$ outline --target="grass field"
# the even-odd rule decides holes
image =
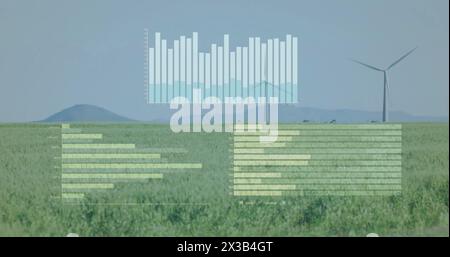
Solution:
[[[168,126],[139,124],[81,124],[76,126],[88,132],[101,132],[109,143],[137,143],[137,147],[159,147],[182,148],[188,150],[184,154],[170,153],[164,155],[168,162],[177,161],[201,162],[204,167],[200,170],[164,174],[164,179],[160,181],[150,180],[138,183],[122,183],[112,190],[94,193],[79,203],[64,203],[56,197],[61,189],[61,170],[54,166],[60,166],[60,160],[53,158],[61,154],[61,149],[51,147],[61,144],[59,131],[49,128],[55,125],[35,124],[0,124],[0,236],[64,236],[70,232],[77,233],[83,236],[363,236],[372,232],[385,236],[449,236],[449,124],[419,123],[403,125],[402,180],[402,194],[395,196],[373,197],[349,196],[306,196],[291,197],[269,204],[259,200],[250,205],[240,204],[239,200],[229,195],[229,147],[230,135],[225,133],[199,134],[173,134]]]

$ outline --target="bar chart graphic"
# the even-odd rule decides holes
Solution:
[[[278,141],[274,143],[259,143],[260,132],[234,132],[231,149],[233,156],[231,168],[232,194],[236,197],[310,196],[314,195],[337,196],[385,196],[401,194],[402,184],[402,130],[400,124],[294,124],[280,126]]]
[[[171,176],[189,171],[202,170],[202,163],[196,162],[176,161],[175,156],[182,156],[188,152],[183,148],[158,147],[148,148],[137,147],[135,143],[120,143],[108,142],[108,137],[101,133],[88,131],[84,128],[78,128],[69,124],[61,124],[61,153],[60,157],[61,163],[61,199],[67,202],[76,202],[102,193],[117,194],[124,185],[149,182],[149,180],[162,181]]]
[[[147,102],[151,104],[158,103],[170,103],[175,97],[184,97],[191,101],[193,100],[193,89],[200,89],[202,93],[202,98],[215,97],[223,101],[228,97],[252,97],[256,99],[261,98],[277,97],[280,104],[298,103],[298,38],[289,34],[282,38],[274,38],[264,41],[259,37],[249,37],[247,46],[231,48],[230,43],[230,35],[224,34],[222,44],[212,44],[207,51],[199,51],[199,36],[198,32],[193,32],[191,37],[181,36],[169,46],[168,41],[162,38],[161,32],[156,32],[153,39],[149,39],[148,31],[144,34],[145,40],[145,56],[149,59],[145,61],[145,79]],[[154,47],[148,46],[153,41]]]

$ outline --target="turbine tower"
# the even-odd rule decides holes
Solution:
[[[414,48],[402,56],[390,65],[385,69],[378,68],[373,66],[356,60],[351,60],[366,67],[376,71],[383,72],[384,77],[383,98],[383,104],[382,121],[387,123],[388,119],[388,110],[387,101],[389,84],[388,79],[388,73],[390,69],[400,62],[417,49],[417,47]]]

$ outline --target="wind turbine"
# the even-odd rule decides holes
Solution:
[[[269,98],[268,87],[269,85],[277,89],[282,91],[286,94],[292,96],[292,94],[289,90],[285,90],[282,88],[278,86],[268,82],[267,79],[268,65],[265,51],[263,51],[263,53],[261,57],[262,61],[261,61],[263,66],[262,73],[262,80],[263,81],[254,87],[261,87],[263,86],[265,101],[266,99],[265,105],[265,109],[266,123],[269,119],[269,108],[270,110],[269,103]]]
[[[388,108],[387,104],[388,90],[388,83],[389,85],[388,78],[388,73],[390,69],[400,62],[417,49],[417,47],[414,48],[402,56],[390,65],[385,69],[378,68],[373,66],[356,60],[351,60],[366,67],[376,71],[383,72],[384,76],[383,98],[383,108],[382,119],[383,123],[388,121]]]

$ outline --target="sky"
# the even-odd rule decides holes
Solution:
[[[415,115],[448,116],[449,103],[449,0],[380,0],[372,1],[350,0],[153,0],[142,1],[86,0],[73,1],[61,0],[1,0],[0,5],[0,122],[15,122],[40,120],[58,111],[76,104],[94,104],[134,119],[145,120],[152,108],[145,103],[143,79],[144,63],[143,33],[145,28],[149,29],[151,35],[158,30],[169,42],[181,35],[189,35],[194,31],[199,32],[200,50],[206,51],[210,43],[221,42],[225,33],[230,35],[231,47],[246,45],[250,36],[257,36],[265,39],[293,34],[299,38],[299,64],[300,106],[327,109],[344,109],[381,111],[383,74],[353,63],[349,59],[357,59],[381,68],[386,67],[409,50],[417,46],[417,50],[390,71],[389,107],[393,111],[403,111]]]

